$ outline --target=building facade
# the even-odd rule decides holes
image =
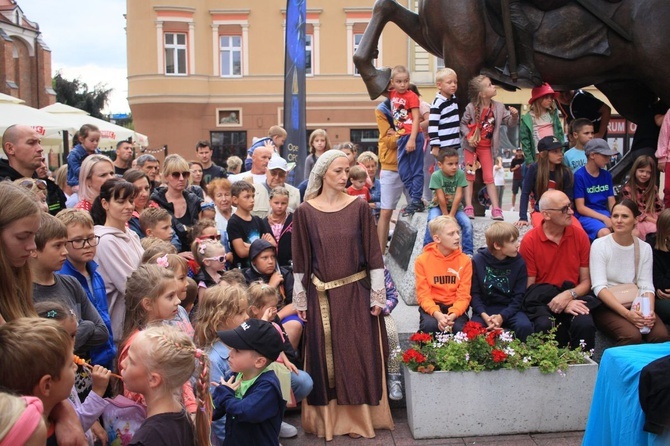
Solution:
[[[52,88],[51,65],[51,51],[42,39],[38,24],[29,20],[24,16],[23,12],[15,0],[0,0],[0,92],[24,100],[26,105],[36,108],[40,108],[54,103],[56,99],[56,93]]]
[[[196,141],[204,139],[211,140],[217,162],[221,162],[231,154],[244,155],[253,138],[266,136],[270,126],[282,123],[283,114],[284,52],[286,5],[284,1],[252,0],[241,2],[214,0],[161,0],[135,1],[127,0],[128,83],[129,101],[136,129],[148,135],[153,146],[168,145],[168,151],[192,158]],[[310,0],[307,5],[306,41],[307,45],[307,133],[320,127],[327,131],[333,143],[353,141],[364,147],[376,150],[377,136],[373,110],[377,102],[370,101],[363,82],[356,73],[352,58],[372,13],[372,0]],[[377,64],[389,66],[409,63],[410,39],[398,28],[390,24],[383,34]]]

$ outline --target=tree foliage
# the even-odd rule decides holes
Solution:
[[[54,78],[52,84],[56,94],[56,100],[61,103],[84,110],[94,117],[104,119],[104,117],[101,111],[105,106],[113,89],[107,88],[107,84],[97,84],[91,91],[86,83],[77,78],[73,80],[69,80],[63,77],[59,71]]]

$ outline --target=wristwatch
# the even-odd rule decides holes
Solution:
[[[579,297],[577,293],[573,290],[575,289],[573,289],[569,290],[570,293],[573,299],[573,300],[578,298]]]

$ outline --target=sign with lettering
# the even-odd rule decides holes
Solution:
[[[399,220],[395,227],[389,249],[389,253],[404,270],[407,270],[408,265],[413,251],[418,232],[419,231],[404,220]]]

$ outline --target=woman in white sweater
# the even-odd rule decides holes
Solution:
[[[603,303],[594,311],[593,318],[598,329],[615,340],[617,345],[627,345],[645,342],[664,342],[670,340],[666,327],[656,316],[654,310],[654,290],[652,274],[653,257],[651,246],[632,235],[639,212],[637,205],[628,199],[624,199],[612,208],[613,234],[594,240],[590,253],[590,273],[593,292]],[[638,288],[638,295],[650,297],[651,315],[644,317],[641,312],[630,309],[619,303],[610,288],[617,285],[634,283]],[[650,332],[644,336],[639,330],[645,326],[650,328]],[[639,251],[637,269],[635,265],[635,254],[637,244]]]
[[[100,273],[104,280],[112,328],[112,334],[115,342],[121,342],[126,311],[125,300],[126,280],[139,266],[144,251],[137,234],[126,226],[132,216],[137,189],[133,184],[119,178],[115,178],[106,181],[101,187],[99,196],[95,199],[91,212],[95,224],[94,231],[100,239],[94,260],[98,263]]]

